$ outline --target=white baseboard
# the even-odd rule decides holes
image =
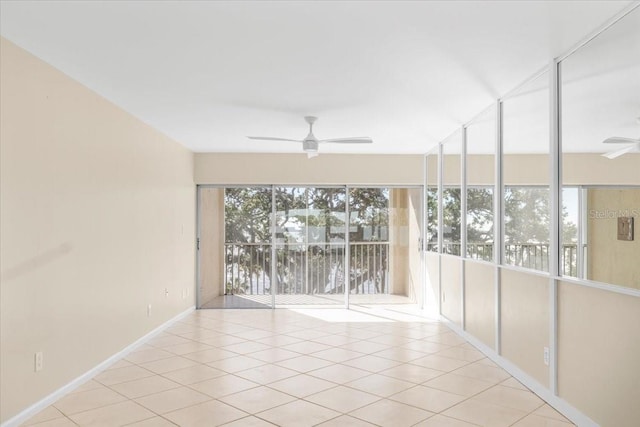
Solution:
[[[554,408],[579,427],[599,427],[599,425],[583,413],[558,396],[554,395],[549,389],[541,384],[510,361],[499,355],[493,349],[462,329],[461,327],[443,316],[441,316],[441,320],[456,333],[466,340],[502,368]]]
[[[96,366],[70,382],[27,408],[8,420],[1,424],[0,427],[14,427],[18,426],[55,402],[62,397],[91,379],[99,373],[123,358],[128,354],[148,341],[176,322],[187,316],[195,310],[195,305],[186,310],[164,323]]]

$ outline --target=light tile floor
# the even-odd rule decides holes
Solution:
[[[185,318],[32,418],[25,425],[50,426],[218,426],[394,426],[462,427],[467,426],[566,427],[574,425],[440,322],[379,309],[373,313],[335,309],[241,310],[199,310]]]

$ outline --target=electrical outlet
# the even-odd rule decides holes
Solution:
[[[544,347],[544,351],[543,356],[545,365],[548,366],[549,366],[550,360],[550,351],[548,347]]]
[[[41,352],[36,352],[34,356],[34,371],[37,372],[41,371],[43,368],[43,353]]]
[[[169,296],[169,292],[168,288],[165,288],[165,297],[168,297]]]
[[[151,307],[152,307],[150,303],[147,307],[147,316],[150,317],[151,313]]]

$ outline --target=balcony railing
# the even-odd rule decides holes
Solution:
[[[506,244],[504,250],[504,264],[545,271],[549,271],[549,249],[550,245],[546,243],[540,243],[532,244],[527,243],[523,244]],[[576,277],[578,270],[577,244],[563,244],[561,254],[561,274],[569,276]],[[489,261],[493,260],[493,243],[467,243],[467,258]],[[460,255],[461,251],[461,243],[444,242],[443,245],[443,253],[455,255]],[[431,243],[427,244],[427,251],[437,251],[437,243]]]
[[[344,263],[345,244],[339,243],[330,243],[316,244],[276,244],[276,274],[278,294],[336,294],[343,293],[345,284]],[[225,294],[236,294],[266,295],[271,293],[271,248],[271,244],[249,243],[226,243],[225,248]],[[359,242],[350,244],[350,260],[349,289],[352,294],[371,294],[388,293],[388,266],[389,242]]]

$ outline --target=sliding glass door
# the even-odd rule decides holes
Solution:
[[[200,308],[284,307],[302,305],[343,307],[349,304],[421,303],[422,291],[420,244],[422,217],[422,188],[285,186],[225,187],[204,186],[199,188],[198,272]]]
[[[344,289],[345,277],[345,249],[346,189],[342,187],[275,187],[275,191],[276,270],[275,305],[345,305]]]

